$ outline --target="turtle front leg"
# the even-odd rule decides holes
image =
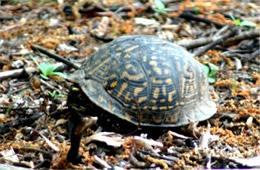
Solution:
[[[79,148],[82,135],[85,130],[89,127],[97,122],[97,117],[85,117],[83,118],[79,116],[72,116],[70,119],[68,124],[69,136],[71,142],[71,146],[69,151],[67,155],[67,160],[72,163],[74,164],[78,164],[80,161],[81,156],[79,154]]]

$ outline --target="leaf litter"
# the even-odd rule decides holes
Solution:
[[[54,169],[73,168],[161,168],[167,169],[206,168],[259,168],[260,142],[260,76],[259,37],[260,9],[256,1],[233,1],[229,0],[207,1],[145,1],[99,0],[101,1],[81,0],[75,2],[69,1],[12,1],[2,1],[0,21],[0,128],[1,137],[0,148],[0,167],[52,168]],[[80,149],[83,160],[77,165],[71,165],[65,159],[70,146],[66,122],[68,118],[66,100],[70,85],[66,80],[58,75],[50,76],[44,80],[40,75],[40,70],[30,56],[34,57],[37,62],[45,64],[44,68],[48,68],[49,57],[38,51],[32,50],[32,45],[40,45],[49,51],[62,56],[79,65],[84,61],[89,54],[95,51],[103,44],[119,36],[129,34],[136,34],[155,35],[183,45],[192,52],[196,51],[226,34],[235,26],[239,28],[238,33],[221,43],[214,46],[195,58],[206,66],[211,85],[212,95],[218,106],[218,111],[216,115],[207,121],[173,130],[162,130],[158,136],[151,138],[150,134],[126,135],[106,131],[100,127],[83,129],[85,133]],[[53,69],[50,73],[56,72],[72,72],[64,66]],[[52,63],[59,63],[53,59]]]

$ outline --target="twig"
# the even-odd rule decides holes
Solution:
[[[224,33],[230,29],[230,26],[228,25],[223,26],[221,29],[220,29],[217,31],[213,37],[219,37],[224,34]]]
[[[27,146],[19,146],[20,151],[21,150],[25,150],[39,152],[43,153],[49,156],[50,158],[52,155],[52,153],[41,149]]]
[[[18,118],[14,120],[12,120],[6,123],[2,126],[1,126],[0,130],[0,134],[2,135],[9,132],[11,129],[12,128],[16,128],[27,125],[30,125],[40,118],[40,117],[44,115],[43,114],[41,111],[40,113],[36,113],[31,116],[27,118]]]
[[[260,49],[257,50],[251,54],[250,59],[257,57],[255,56],[260,56]]]
[[[169,129],[168,134],[178,138],[185,139],[189,139],[189,137],[179,134],[170,130]]]
[[[192,14],[192,13],[185,11],[179,16],[179,17],[190,20],[192,20],[205,23],[208,24],[212,24],[216,26],[218,28],[220,28],[224,26],[224,25],[213,21],[205,18],[202,18]]]
[[[236,36],[229,39],[224,42],[224,45],[232,43],[239,41],[239,42],[246,39],[250,39],[260,37],[260,29],[254,29],[256,30],[244,32]]]
[[[178,158],[171,156],[172,157],[166,156],[156,155],[156,154],[143,150],[138,151],[146,155],[149,155],[156,158],[163,159],[169,161],[177,162],[178,160]]]
[[[175,43],[177,44],[186,48],[186,49],[190,49],[202,46],[206,44],[208,44],[212,42],[214,38],[212,37],[203,37],[205,38],[201,38],[193,40],[182,40]],[[258,29],[251,31],[243,32],[236,36],[226,40],[225,42],[224,40],[224,45],[225,45],[232,42],[246,40],[246,39],[250,39],[260,37],[260,30]]]
[[[19,24],[6,27],[4,29],[0,29],[0,33],[3,32],[7,32],[12,30],[15,29],[22,27],[26,24],[24,22],[20,24]]]
[[[9,70],[11,71],[0,72],[0,80],[4,80],[4,79],[16,77],[20,76],[25,72],[30,73],[37,72],[38,69],[33,67],[29,67],[24,69]]]
[[[197,50],[197,51],[194,52],[195,57],[196,56],[199,56],[203,54],[207,51],[212,48],[218,44],[222,43],[223,42],[230,37],[234,36],[237,32],[238,31],[238,27],[233,27],[231,31],[227,34],[222,36],[223,37],[220,37],[214,41],[202,48]]]
[[[214,37],[202,37],[204,38],[200,38],[192,40],[181,40],[177,42],[174,42],[177,44],[181,46],[186,48],[187,49],[191,49],[202,46],[211,42],[212,42],[213,38]]]
[[[40,46],[36,45],[31,45],[32,49],[35,51],[39,51],[44,54],[50,57],[55,59],[56,60],[66,64],[67,65],[74,68],[78,69],[81,67],[79,66],[76,64],[75,64],[59,55],[56,54],[51,52],[44,48]]]
[[[95,163],[99,164],[102,168],[108,168],[108,169],[112,168],[109,164],[100,158],[98,156],[94,155],[94,159]]]
[[[144,168],[148,166],[150,164],[143,162],[139,161],[133,154],[134,153],[130,153],[129,158],[130,162],[135,166],[138,168]]]
[[[40,82],[52,90],[53,90],[59,93],[59,94],[63,93],[57,88],[56,88],[52,85],[46,81],[42,79],[40,79]]]
[[[41,107],[31,107],[33,106],[27,107],[18,107],[4,106],[0,106],[0,109],[3,110],[9,110],[7,109],[14,110],[21,110],[34,109],[38,109]]]
[[[0,16],[0,20],[10,20],[17,19],[15,17],[11,16]]]
[[[1,156],[0,160],[1,164],[0,165],[0,169],[10,169],[23,170],[27,170],[29,168],[33,168],[30,165],[30,163],[26,161],[22,161],[18,162],[14,160],[6,158],[3,157],[3,159]],[[9,163],[9,164],[13,164],[14,165],[2,164],[2,162]],[[22,168],[25,167],[27,168]],[[18,166],[15,166],[16,165]]]

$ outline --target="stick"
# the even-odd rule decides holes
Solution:
[[[195,57],[196,56],[200,56],[210,49],[212,48],[218,44],[222,43],[223,42],[230,37],[234,36],[237,33],[238,29],[237,27],[233,27],[231,31],[227,34],[220,37],[214,41],[202,48],[197,50],[197,51],[194,52]]]
[[[204,45],[212,42],[214,38],[212,37],[205,37],[201,38],[193,40],[182,40],[175,43],[181,46],[186,48],[187,49],[191,49],[202,46]],[[232,42],[236,42],[239,41],[239,42],[243,40],[255,38],[260,37],[260,30],[258,29],[256,29],[252,31],[243,32],[236,36],[228,39],[225,42],[224,40],[224,45],[228,44]]]
[[[31,45],[32,49],[35,51],[39,51],[44,54],[52,58],[53,58],[58,61],[66,64],[67,65],[76,69],[78,69],[81,67],[79,66],[76,64],[75,64],[59,55],[56,54],[51,52],[44,48],[40,46],[36,45]]]
[[[33,67],[29,67],[24,69],[9,70],[11,71],[0,72],[0,80],[4,80],[4,79],[16,77],[21,76],[24,72],[31,73],[35,72],[39,69]]]
[[[216,26],[218,28],[220,28],[224,26],[224,25],[210,20],[205,18],[202,18],[192,14],[191,12],[184,11],[179,17],[186,19],[191,20],[202,22],[208,24],[212,24]]]

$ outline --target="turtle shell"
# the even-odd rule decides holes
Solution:
[[[207,76],[201,64],[193,58],[193,55],[180,46],[153,36],[135,35],[130,36],[123,36],[115,40],[100,47],[99,50],[88,56],[81,68],[73,73],[69,78],[77,82],[87,97],[96,105],[109,113],[136,125],[162,127],[171,127],[184,125],[196,121],[200,121],[210,118],[216,111],[216,105],[210,98],[209,93]]]

